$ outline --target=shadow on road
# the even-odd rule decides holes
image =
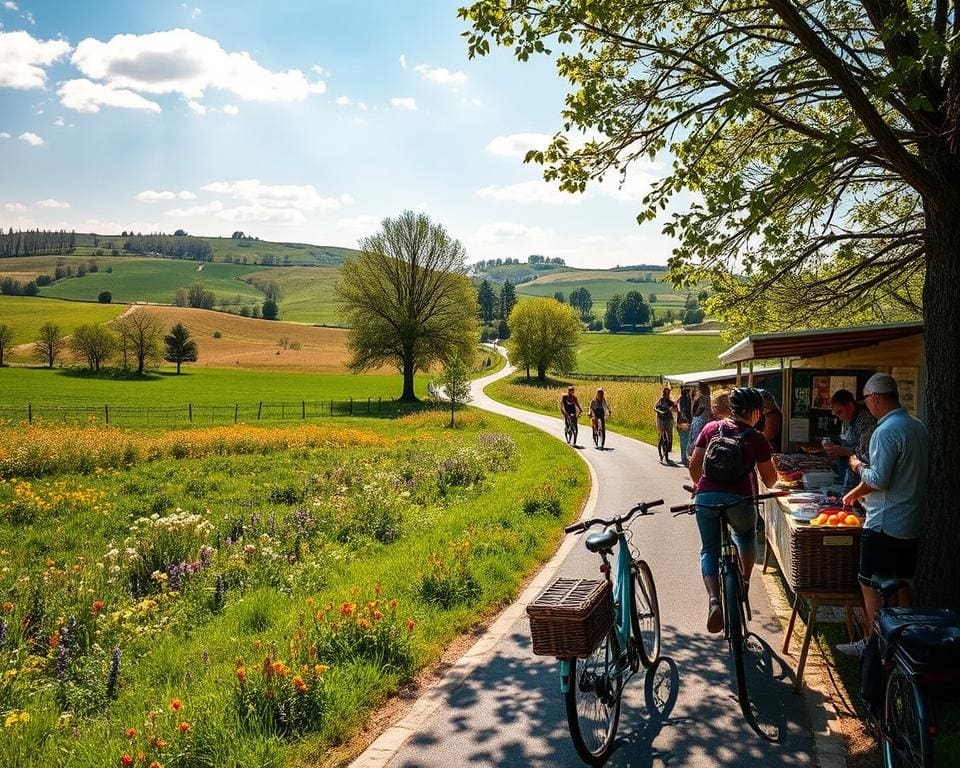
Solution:
[[[768,644],[758,641],[764,655],[747,678],[755,706],[754,724],[746,722],[737,703],[729,653],[723,639],[697,634],[683,634],[666,625],[663,629],[664,646],[672,651],[647,676],[637,675],[625,688],[618,738],[607,765],[636,767],[707,765],[765,768],[769,766],[813,766],[808,724],[802,698],[792,693],[792,681],[787,667]],[[554,659],[532,656],[528,634],[517,629],[484,666],[465,682],[444,691],[444,712],[428,728],[413,735],[392,767],[444,768],[473,765],[509,768],[582,766],[570,741],[557,666]]]

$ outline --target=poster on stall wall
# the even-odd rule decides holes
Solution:
[[[792,377],[792,384],[791,417],[806,417],[809,413],[811,399],[811,378],[809,374],[794,373]],[[791,440],[792,438],[792,429],[791,427]]]
[[[791,442],[806,443],[810,442],[810,422],[809,417],[803,417],[799,418],[791,418],[789,421],[789,436],[788,440]]]
[[[901,405],[905,407],[911,415],[916,416],[917,410],[917,390],[918,368],[914,367],[892,367],[891,374],[897,383]]]
[[[857,381],[856,376],[830,376],[830,389],[831,396],[839,390],[844,390],[849,391],[856,399],[857,393]]]
[[[815,409],[830,409],[831,386],[830,388],[831,376],[813,376],[813,400],[812,407]]]

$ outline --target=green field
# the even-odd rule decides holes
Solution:
[[[114,302],[139,302],[164,303],[172,304],[177,290],[199,283],[214,293],[219,301],[222,297],[232,303],[239,297],[240,302],[263,302],[262,291],[236,278],[264,268],[220,263],[199,263],[195,261],[130,257],[113,261],[111,273],[101,271],[78,278],[67,278],[40,290],[42,296],[88,301],[96,301],[99,291],[110,290]]]
[[[581,373],[604,375],[658,375],[717,369],[719,364],[716,356],[728,346],[721,337],[714,335],[673,335],[586,333],[581,336],[581,345],[578,351],[576,369]]]
[[[517,294],[531,296],[552,297],[558,290],[568,297],[571,291],[585,287],[590,293],[594,303],[593,310],[595,314],[601,315],[607,302],[614,294],[623,294],[632,290],[638,291],[646,298],[651,292],[658,296],[655,308],[663,307],[676,309],[683,306],[686,297],[686,293],[675,293],[673,287],[668,283],[660,281],[650,282],[630,282],[629,279],[641,279],[652,273],[647,270],[567,270],[551,272],[535,280],[517,286]],[[654,278],[662,278],[663,272],[652,272]]]
[[[0,482],[0,597],[5,631],[0,766],[28,768],[140,765],[278,768],[283,765],[328,765],[353,755],[342,747],[367,721],[371,711],[436,662],[457,638],[512,601],[530,574],[556,550],[564,524],[574,520],[590,487],[585,464],[564,443],[516,421],[477,412],[466,414],[458,430],[444,429],[445,415],[427,411],[392,421],[343,420],[322,430],[231,428],[149,437],[114,430],[39,428],[0,431],[0,461],[9,468],[11,457],[47,456],[64,446],[75,460]]]
[[[272,281],[276,283],[280,292],[280,318],[286,321],[337,326],[342,324],[337,308],[334,287],[339,274],[338,267],[289,267],[271,268],[257,272],[243,278],[256,285],[263,286]]]
[[[126,309],[124,305],[114,305],[92,304],[34,297],[0,296],[0,323],[7,324],[14,329],[14,345],[28,343],[35,340],[40,326],[48,322],[59,325],[65,334],[69,334],[79,325],[90,323],[107,323]]]

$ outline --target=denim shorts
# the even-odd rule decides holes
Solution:
[[[716,510],[697,507],[696,518],[701,540],[701,571],[703,575],[717,576],[719,572],[719,562],[721,543],[720,513]],[[727,510],[727,516],[733,539],[740,553],[746,555],[754,555],[756,548],[756,522],[757,518],[756,505],[750,501]],[[743,496],[738,493],[714,492],[701,492],[696,495],[695,502],[710,505],[724,504]]]

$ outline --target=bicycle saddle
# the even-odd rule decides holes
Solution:
[[[876,576],[872,576],[869,581],[869,586],[881,594],[885,598],[890,596],[904,587],[909,583],[901,579]]]
[[[617,543],[618,535],[614,529],[607,529],[600,533],[595,533],[588,536],[585,542],[585,547],[590,551],[596,553],[604,551],[612,551],[613,546]]]

